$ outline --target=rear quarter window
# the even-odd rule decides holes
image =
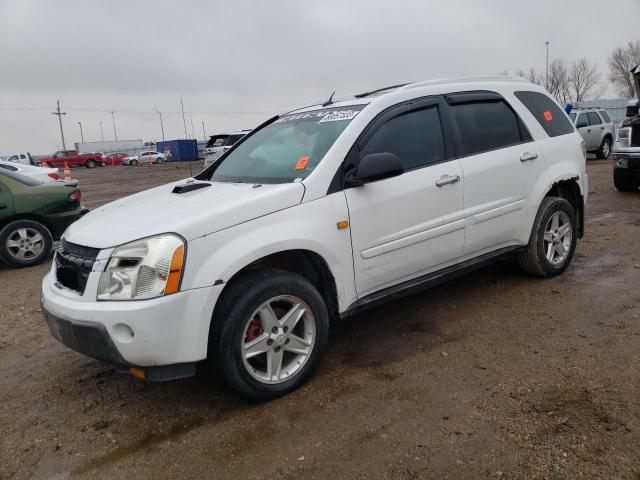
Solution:
[[[600,115],[605,123],[611,123],[611,119],[607,112],[605,111],[599,111]]]
[[[548,135],[552,137],[569,134],[575,131],[571,123],[564,112],[560,109],[554,101],[544,94],[538,92],[526,91],[518,91],[513,93],[520,100],[536,119]]]

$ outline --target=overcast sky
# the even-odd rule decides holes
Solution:
[[[51,153],[62,146],[57,118],[51,114],[58,98],[67,114],[63,120],[67,148],[80,140],[78,121],[83,123],[85,141],[101,140],[100,125],[102,121],[105,141],[115,137],[110,111],[114,109],[118,139],[161,140],[159,117],[154,108],[163,112],[166,139],[185,138],[179,99],[184,100],[188,134],[202,140],[204,121],[207,135],[255,126],[269,116],[330,95],[334,89],[340,95],[398,83],[450,76],[489,75],[533,67],[545,70],[545,40],[550,41],[550,58],[563,57],[568,60],[585,57],[599,65],[602,78],[606,78],[606,60],[612,49],[639,38],[640,0],[570,0],[565,1],[463,0],[433,1],[386,0],[186,1],[0,0],[0,155],[28,151],[37,154]]]

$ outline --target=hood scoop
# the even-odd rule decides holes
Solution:
[[[179,194],[183,194],[192,191],[212,186],[211,184],[206,182],[199,182],[197,183],[192,181],[184,184],[175,186],[172,191],[172,193]]]

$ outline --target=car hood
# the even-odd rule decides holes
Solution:
[[[304,186],[300,183],[293,183],[273,185],[261,185],[211,182],[211,186],[179,194],[171,192],[175,187],[186,183],[182,180],[141,192],[118,200],[95,209],[70,226],[64,233],[65,239],[71,243],[98,248],[108,248],[156,234],[171,232],[177,233],[190,240],[299,204],[302,200],[304,193]]]

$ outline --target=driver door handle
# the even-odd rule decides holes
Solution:
[[[524,152],[520,157],[520,161],[523,162],[534,160],[538,158],[538,154],[536,153]]]
[[[436,185],[437,187],[441,187],[448,184],[452,184],[457,182],[460,181],[460,176],[456,175],[443,175],[436,181]]]

